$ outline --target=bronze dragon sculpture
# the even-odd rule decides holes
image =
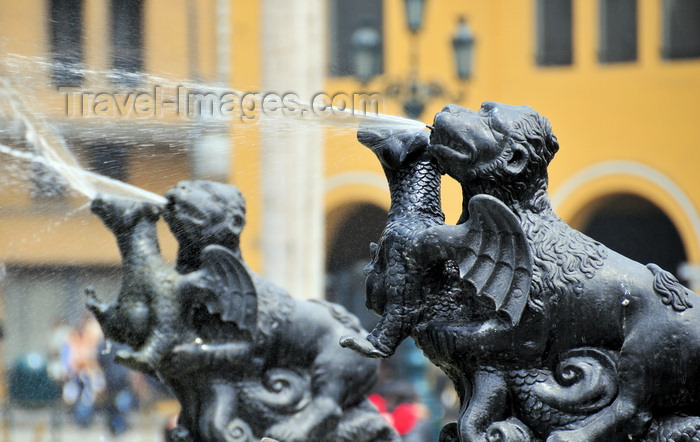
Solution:
[[[408,300],[408,331],[432,362],[439,366],[453,380],[463,405],[459,420],[443,428],[441,441],[541,440],[556,441],[689,440],[700,437],[698,411],[700,387],[700,311],[697,307],[700,298],[665,271],[652,264],[645,266],[627,259],[566,225],[552,210],[547,193],[547,167],[559,147],[548,121],[529,107],[516,107],[488,102],[477,113],[451,104],[436,116],[428,150],[443,171],[463,185],[464,209],[457,226],[439,224],[411,233],[405,249],[406,285],[414,293],[401,295]],[[411,145],[403,146],[408,155]]]
[[[96,316],[108,338],[128,345],[133,349],[118,353],[119,361],[132,368],[156,375],[174,391],[182,406],[178,426],[168,434],[170,442],[227,441],[251,441],[266,436],[282,441],[396,441],[399,437],[366,398],[377,376],[377,363],[338,347],[340,336],[364,336],[359,321],[340,306],[320,301],[299,301],[250,270],[241,259],[239,237],[245,221],[245,203],[239,191],[233,186],[201,181],[179,183],[167,195],[168,203],[162,210],[171,230],[180,244],[176,270],[164,262],[159,250],[155,226],[161,210],[151,204],[117,197],[102,196],[93,202],[93,210],[116,235],[123,262],[123,279],[121,291],[113,303],[105,306],[90,292],[87,306]]]
[[[417,289],[410,286],[414,281],[408,278],[407,249],[416,234],[429,227],[445,223],[441,207],[440,194],[440,175],[436,162],[427,154],[428,136],[426,131],[418,133],[366,128],[358,132],[358,140],[372,150],[380,160],[389,184],[391,203],[386,226],[377,244],[370,245],[372,260],[364,270],[367,275],[366,304],[369,309],[381,316],[380,321],[363,341],[350,336],[341,339],[341,345],[352,349],[366,356],[385,358],[391,356],[399,345],[410,333],[420,314],[421,300]]]

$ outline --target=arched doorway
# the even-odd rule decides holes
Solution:
[[[612,249],[634,260],[644,264],[652,262],[678,276],[679,265],[688,259],[681,237],[670,218],[654,204],[642,197],[631,194],[615,194],[603,198],[596,202],[588,214],[582,217],[578,229]]]
[[[363,270],[370,260],[369,246],[370,242],[378,242],[387,220],[387,211],[375,205],[367,203],[359,203],[341,207],[329,213],[327,218],[328,244],[326,268],[327,272],[326,299],[342,305],[359,318],[364,328],[370,331],[380,318],[368,310],[365,305],[365,276]],[[429,409],[430,419],[420,434],[424,436],[421,440],[433,440],[437,438],[443,416],[455,416],[457,409],[444,410],[445,405],[456,406],[456,394],[447,378],[435,367],[429,364],[410,337],[399,346],[393,357],[381,361],[379,381],[374,390],[387,398],[387,404],[397,401],[412,401],[418,399]],[[448,401],[454,397],[454,404]]]
[[[327,283],[326,298],[330,301],[343,305],[360,319],[362,326],[369,330],[376,324],[378,317],[369,311],[365,306],[365,276],[362,269],[370,261],[369,246],[370,242],[377,242],[386,223],[387,213],[384,209],[368,203],[360,203],[342,209],[341,219],[336,221],[336,226],[332,229],[326,267],[327,273]]]

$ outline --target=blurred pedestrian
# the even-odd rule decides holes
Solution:
[[[420,442],[431,439],[427,426],[429,415],[427,408],[419,401],[414,389],[408,381],[392,381],[380,386],[377,392],[368,397],[399,434],[404,442]]]
[[[69,334],[67,349],[68,380],[64,386],[63,393],[64,400],[71,408],[71,412],[75,423],[80,426],[86,427],[92,424],[96,405],[99,398],[105,388],[104,376],[97,360],[97,348],[102,338],[101,328],[93,316],[84,316]]]
[[[48,361],[48,372],[50,377],[63,388],[63,386],[68,379],[69,369],[68,354],[69,356],[69,337],[71,333],[71,327],[60,320],[56,319],[53,325],[48,347],[47,355]]]
[[[98,345],[97,352],[97,356],[99,364],[103,372],[105,381],[105,392],[103,404],[103,409],[107,422],[107,427],[112,435],[117,436],[127,431],[129,427],[127,419],[127,414],[135,405],[135,399],[131,381],[130,370],[125,366],[118,364],[114,361],[114,355],[122,346],[118,344],[110,343],[104,340]]]

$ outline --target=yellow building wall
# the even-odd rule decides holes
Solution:
[[[700,161],[700,132],[696,128],[696,107],[700,100],[700,59],[665,61],[661,56],[662,0],[638,1],[638,60],[632,63],[602,64],[597,61],[598,1],[574,0],[574,64],[562,67],[538,67],[535,62],[535,0],[427,1],[423,29],[414,39],[406,28],[403,0],[384,0],[384,74],[364,86],[351,77],[326,77],[325,93],[382,92],[389,83],[407,79],[412,49],[418,54],[420,81],[438,81],[448,93],[428,103],[421,119],[427,124],[445,104],[454,102],[476,110],[485,100],[529,105],[550,119],[562,148],[550,167],[550,192],[556,211],[574,227],[582,227],[601,199],[615,193],[632,193],[644,197],[664,211],[679,231],[690,263],[700,264],[700,183],[696,170]],[[0,265],[119,265],[119,254],[113,237],[87,209],[85,198],[71,197],[62,202],[32,201],[26,178],[16,176],[0,178]],[[217,81],[217,0],[144,0],[144,40],[145,84],[172,87],[192,79],[208,86]],[[32,88],[18,88],[43,115],[65,122],[64,95],[50,85],[47,0],[0,0],[0,76]],[[337,127],[330,121],[324,127],[324,198],[327,248],[355,204],[369,203],[388,210],[390,196],[377,157],[357,142],[353,128]],[[232,150],[230,182],[238,186],[247,198],[247,224],[240,244],[246,261],[257,272],[264,266],[261,245],[263,211],[260,126],[235,121],[228,128]],[[229,73],[225,87],[235,91],[260,91],[263,62],[261,0],[229,2]],[[84,1],[84,57],[87,89],[111,88],[109,81],[98,79],[110,69],[109,0]],[[131,157],[129,168],[130,182],[160,195],[191,173],[186,150],[167,151],[167,145]],[[466,18],[476,37],[474,78],[462,82],[456,78],[451,40],[461,15]],[[443,203],[448,222],[455,223],[461,211],[461,190],[451,178],[443,179]],[[164,223],[158,225],[164,256],[174,260],[177,245]],[[150,129],[186,134],[191,122],[169,118]],[[400,115],[403,109],[398,101],[385,98],[379,110],[390,115]],[[8,59],[27,68],[20,72],[8,70]],[[105,126],[125,122],[105,119]],[[0,173],[8,163],[3,156]],[[195,42],[196,54],[189,52]]]
[[[14,173],[3,176],[0,200],[0,262],[7,264],[119,264],[119,257],[114,238],[88,210],[85,198],[73,194],[60,201],[35,201],[30,197],[28,176],[26,163],[15,162]],[[200,0],[194,3],[182,0],[145,0],[144,5],[144,76],[141,88],[147,90],[156,84],[169,91],[181,84],[191,88],[193,76],[199,78],[199,84],[210,85],[216,80],[216,0]],[[66,95],[51,85],[50,74],[51,67],[47,0],[9,1],[0,1],[0,73],[14,85],[28,108],[45,117],[71,124],[78,130],[96,130],[95,122],[75,117],[66,117]],[[111,49],[108,0],[92,0],[83,2],[83,28],[85,80],[83,86],[86,91],[117,92],[106,77],[110,69]],[[231,2],[228,20],[230,24],[231,81],[243,89],[256,87],[259,77],[258,2]],[[232,181],[240,186],[248,198],[249,225],[242,245],[246,259],[257,267],[260,260],[257,244],[259,209],[257,201],[257,127],[230,129],[234,148]],[[152,148],[133,150],[128,167],[129,183],[161,195],[178,181],[190,178],[189,163],[185,149],[167,150],[167,146],[156,146]],[[163,121],[137,121],[132,117],[131,123],[120,117],[102,119],[97,122],[106,126],[132,124],[135,131],[160,131],[171,131],[182,135],[193,122],[167,118]],[[176,243],[163,224],[160,228],[161,245],[166,258],[175,258]],[[87,165],[86,146],[72,145],[75,155]],[[191,42],[196,44],[194,57],[189,57]],[[14,160],[2,157],[5,166]]]
[[[535,63],[535,0],[461,1],[426,2],[424,27],[416,39],[411,39],[405,24],[404,2],[400,0],[384,0],[385,74],[364,86],[350,77],[327,78],[325,92],[381,91],[388,82],[405,79],[410,68],[409,54],[414,43],[420,59],[418,74],[422,81],[440,81],[450,93],[429,103],[422,117],[427,124],[443,105],[462,95],[460,104],[476,109],[485,100],[530,105],[550,118],[562,147],[550,169],[551,191],[561,216],[574,223],[585,218],[586,209],[600,196],[620,191],[640,193],[663,209],[678,227],[692,261],[700,261],[700,241],[692,212],[700,205],[700,195],[694,170],[700,156],[700,133],[694,129],[694,104],[700,101],[700,61],[662,61],[659,50],[661,38],[661,1],[639,2],[639,58],[635,63],[599,64],[597,57],[597,1],[574,1],[574,65],[565,67],[538,67]],[[325,205],[329,220],[328,230],[332,233],[339,209],[349,204],[367,201],[388,208],[388,193],[381,168],[372,153],[358,144],[351,130],[327,128],[325,135]],[[190,23],[186,1],[145,0],[145,64],[148,73],[156,78],[176,82],[192,76],[188,52]],[[231,182],[239,186],[248,200],[248,223],[243,238],[243,252],[254,269],[261,267],[260,238],[261,213],[260,142],[257,126],[237,123],[231,126],[232,164]],[[261,75],[260,2],[229,2],[230,88],[243,91],[259,91]],[[48,45],[45,0],[0,1],[0,53],[45,58]],[[31,201],[16,189],[1,196],[3,221],[0,242],[4,248],[8,238],[33,238],[40,225],[49,225],[63,218],[63,214],[20,209]],[[85,68],[103,71],[109,67],[108,0],[85,1]],[[196,71],[203,81],[216,80],[216,0],[196,1]],[[459,16],[464,16],[476,35],[474,78],[462,83],[456,79],[451,41]],[[132,166],[133,183],[161,193],[187,174],[187,159],[183,156],[170,165],[177,170],[165,183],[152,173],[156,165],[147,161]],[[586,173],[607,162],[620,160],[652,169],[668,181],[648,179],[631,170],[584,180]],[[61,259],[87,263],[98,258],[92,252],[72,247],[71,235],[58,229],[52,248],[64,250]],[[461,194],[452,180],[444,179],[444,203],[449,223],[455,221],[461,209]],[[48,258],[45,246],[28,240],[24,247],[15,247],[8,256],[19,261]],[[84,211],[74,219],[87,238],[105,239],[105,230]],[[46,87],[43,97],[52,109],[60,109],[64,96]],[[401,114],[401,104],[385,98],[381,111],[394,115]],[[171,254],[175,244],[164,232],[165,247]],[[116,249],[101,258],[117,263]],[[579,187],[572,188],[572,179],[578,177]],[[688,201],[678,201],[678,191]]]
[[[440,80],[456,97],[461,90],[466,95],[459,104],[477,110],[482,101],[498,101],[516,105],[528,104],[550,119],[562,148],[550,167],[550,193],[554,198],[556,209],[565,220],[580,226],[593,201],[602,196],[622,192],[635,193],[653,202],[667,214],[680,232],[690,262],[700,262],[700,221],[696,218],[700,200],[700,188],[696,170],[700,160],[700,132],[696,130],[696,107],[700,100],[700,60],[662,60],[661,51],[662,1],[638,1],[638,61],[630,63],[602,64],[597,61],[598,1],[574,0],[573,26],[574,64],[561,67],[540,67],[535,64],[536,38],[535,0],[513,1],[504,0],[487,2],[427,2],[424,25],[418,40],[421,64],[419,69],[421,80]],[[402,1],[386,0],[385,5],[385,75],[368,84],[368,90],[379,90],[390,80],[406,77],[409,67],[409,34],[406,28]],[[451,41],[458,15],[466,18],[476,37],[474,77],[463,85],[455,79]],[[349,136],[346,141],[328,148],[327,173],[330,178],[358,166],[345,158],[347,152],[361,147]],[[451,179],[444,179],[444,202],[448,222],[454,222],[461,208],[461,194]],[[326,85],[329,90],[356,91],[362,85],[350,78],[331,78]],[[422,120],[429,124],[433,114],[449,101],[449,97],[435,100],[426,107]],[[376,160],[367,155],[359,169],[381,175]],[[400,106],[385,99],[385,113],[400,114]],[[327,200],[330,207],[341,203],[332,194]],[[357,201],[364,200],[363,192],[357,191]]]

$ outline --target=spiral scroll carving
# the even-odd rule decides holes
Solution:
[[[273,421],[292,414],[304,408],[311,401],[311,382],[308,376],[304,376],[290,369],[274,368],[265,372],[261,379],[245,381],[239,384],[241,402],[250,410],[255,410],[254,414],[264,416]]]
[[[229,422],[226,428],[225,438],[225,442],[246,442],[255,440],[254,436],[250,427],[247,423],[237,417]]]
[[[592,348],[582,348],[570,351],[564,354],[554,370],[538,369],[519,370],[511,372],[509,382],[515,397],[515,405],[522,420],[540,435],[545,435],[554,430],[567,428],[611,404],[617,394],[618,386],[615,356],[609,352]]]

